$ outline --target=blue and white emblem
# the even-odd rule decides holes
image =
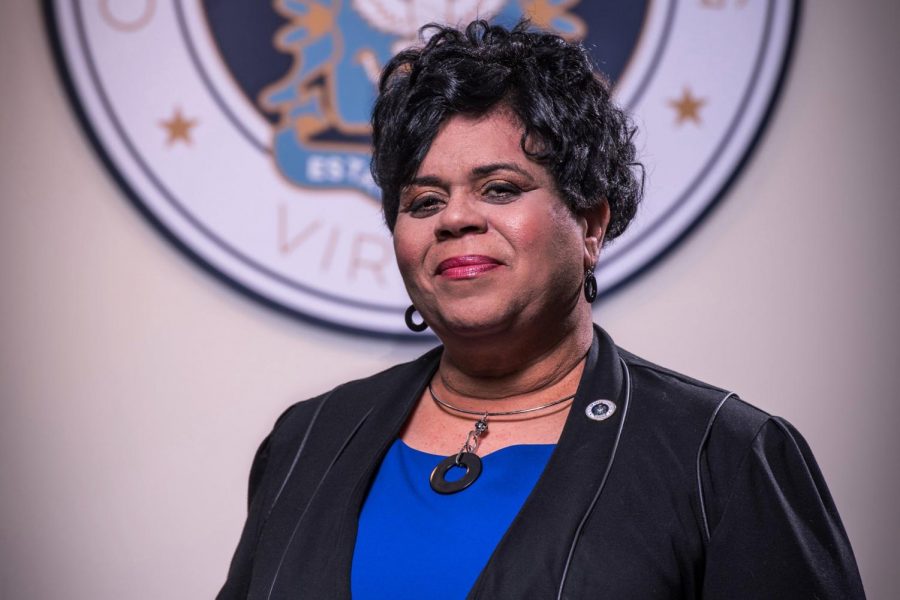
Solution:
[[[600,399],[591,403],[586,407],[585,412],[586,415],[589,419],[597,421],[602,421],[611,417],[616,411],[617,407],[615,403],[609,400],[604,399]]]
[[[386,334],[406,334],[403,315],[409,301],[393,259],[391,239],[379,215],[378,191],[369,175],[370,131],[368,120],[380,69],[395,52],[417,42],[418,27],[429,22],[464,24],[479,16],[510,25],[527,14],[537,26],[583,42],[614,85],[617,100],[632,111],[640,131],[637,141],[647,169],[647,199],[631,230],[603,251],[597,274],[601,294],[630,279],[680,240],[723,192],[749,152],[772,103],[787,59],[797,10],[792,0],[231,0],[51,0],[47,5],[60,61],[92,139],[127,193],[194,257],[251,294],[311,319],[351,329]]]

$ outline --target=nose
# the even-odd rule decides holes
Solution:
[[[486,217],[482,210],[482,206],[478,199],[466,193],[458,193],[451,196],[443,210],[439,213],[438,218],[435,222],[435,235],[438,240],[461,237],[470,234],[476,234],[485,232],[488,226]]]

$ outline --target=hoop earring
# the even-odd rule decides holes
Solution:
[[[405,322],[407,327],[414,332],[421,332],[428,328],[428,326],[424,319],[419,323],[414,323],[413,316],[417,311],[416,307],[411,304],[405,312]]]
[[[584,294],[585,298],[588,303],[593,303],[597,296],[598,289],[593,267],[585,269],[584,286]]]

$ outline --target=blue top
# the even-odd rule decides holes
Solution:
[[[503,448],[482,458],[483,470],[481,476],[465,490],[449,495],[438,494],[431,489],[429,479],[432,470],[444,457],[413,449],[398,439],[389,449],[375,477],[361,512],[351,574],[351,590],[354,600],[389,599],[464,599],[540,476],[555,446],[551,445],[519,445]],[[464,470],[453,468],[447,475],[448,480],[460,478]]]

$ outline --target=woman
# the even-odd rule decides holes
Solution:
[[[668,371],[617,348],[591,320],[596,284],[593,274],[603,245],[625,231],[641,196],[629,123],[594,74],[583,50],[553,35],[472,23],[464,32],[437,26],[425,47],[403,51],[384,70],[374,116],[373,175],[383,191],[384,215],[393,236],[398,263],[413,304],[406,318],[411,328],[431,327],[443,345],[416,360],[291,407],[258,451],[251,474],[249,517],[220,598],[679,598],[862,598],[863,590],[846,535],[808,446],[790,425],[745,403],[731,393]]]

